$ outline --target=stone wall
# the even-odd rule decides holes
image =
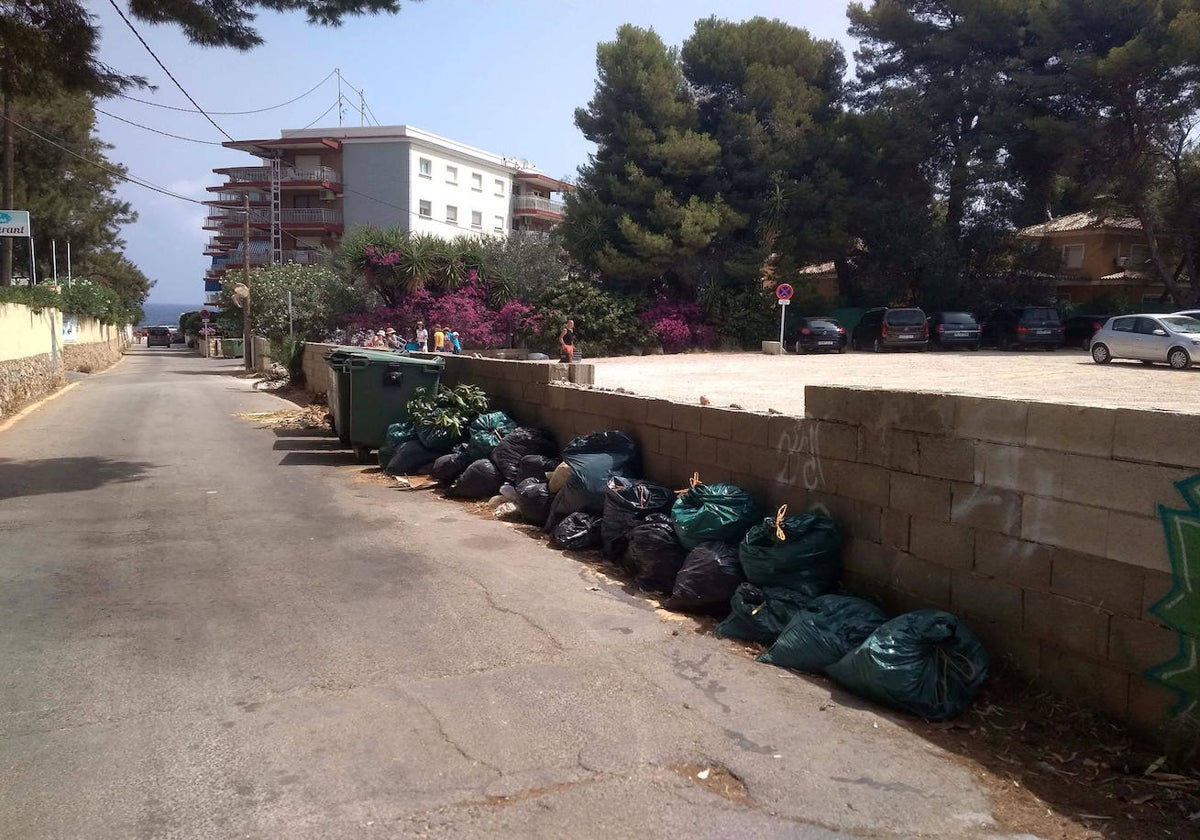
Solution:
[[[1175,723],[1180,695],[1163,687],[1146,671],[1177,656],[1185,673],[1176,684],[1196,684],[1195,661],[1183,655],[1197,645],[1200,603],[1184,604],[1186,630],[1165,626],[1149,608],[1173,590],[1195,593],[1180,557],[1169,554],[1159,507],[1188,508],[1175,484],[1200,472],[1200,416],[851,388],[807,387],[805,418],[681,404],[655,398],[593,390],[570,382],[591,381],[591,367],[447,356],[445,382],[479,384],[517,420],[550,427],[561,441],[599,430],[622,429],[634,436],[642,447],[646,476],[681,489],[694,471],[706,482],[731,481],[754,493],[768,509],[822,505],[837,519],[846,539],[846,584],[850,590],[879,597],[894,611],[936,606],[959,614],[988,644],[998,662],[1052,690],[1154,733]],[[324,388],[322,363],[310,372],[310,388]]]
[[[63,364],[67,370],[89,373],[93,373],[106,369],[121,359],[125,346],[125,340],[118,334],[106,340],[86,343],[68,343],[63,345],[62,352]]]
[[[43,396],[61,385],[64,380],[64,374],[61,364],[55,372],[50,354],[43,354],[0,361],[0,420],[16,413],[24,405]]]

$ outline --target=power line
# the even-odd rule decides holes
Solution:
[[[153,128],[116,115],[95,107],[92,110],[111,118],[141,129],[164,136],[180,140],[201,144],[220,146],[221,142],[203,140],[170,133]]]
[[[334,70],[325,76],[321,81],[305,92],[285,102],[279,104],[257,109],[242,111],[210,111],[207,113],[215,115],[246,115],[262,113],[278,109],[294,103],[308,96],[324,85],[338,71]],[[198,110],[163,104],[123,94],[117,94],[122,98],[155,107],[179,112],[197,114],[205,112]]]
[[[332,110],[340,104],[340,101],[336,101],[318,117],[304,127],[304,129],[308,129],[321,120]]]
[[[4,119],[17,127],[46,143],[62,151],[120,179],[176,199],[204,206],[203,202],[174,192],[170,190],[139,178],[126,172],[122,172],[72,150],[51,138],[44,135],[14,119],[0,114],[0,119]]]
[[[216,123],[214,119],[205,112],[168,69],[149,46],[118,5],[115,0],[109,0],[110,4],[159,66],[176,86],[195,107],[214,127],[230,141],[234,141],[233,137]]]

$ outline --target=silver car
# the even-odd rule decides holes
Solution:
[[[1148,365],[1157,362],[1165,362],[1175,369],[1181,370],[1189,368],[1194,360],[1200,358],[1200,320],[1182,315],[1164,315],[1143,314],[1112,317],[1093,336],[1090,344],[1092,359],[1099,364],[1107,364],[1113,359],[1127,359],[1138,360]]]

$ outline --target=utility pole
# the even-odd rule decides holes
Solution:
[[[1,209],[13,209],[15,187],[14,154],[15,141],[13,124],[11,120],[11,94],[8,88],[11,75],[6,72],[0,80],[0,85],[3,89],[3,117],[4,169],[3,192],[0,198]],[[2,248],[0,255],[0,286],[11,286],[15,237],[3,237]]]
[[[253,358],[252,337],[250,281],[249,277],[250,267],[250,257],[249,253],[250,241],[250,216],[249,195],[247,191],[243,198],[243,283],[248,290],[244,308],[244,323],[243,344],[244,366],[246,370],[253,370]]]

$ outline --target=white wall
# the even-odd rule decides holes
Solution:
[[[0,304],[0,361],[6,361],[51,353],[56,347],[61,351],[61,315],[57,310],[47,309],[35,314],[27,305],[11,304]]]
[[[408,218],[410,229],[415,232],[428,233],[447,238],[463,235],[504,234],[511,229],[511,202],[512,176],[510,170],[483,160],[449,152],[430,145],[414,143],[409,148],[409,180],[411,191],[408,204],[419,214]],[[432,215],[428,218],[419,217],[421,201],[429,201]],[[457,225],[448,221],[447,207],[457,208]],[[480,213],[481,224],[479,228],[472,227],[472,212]],[[421,160],[429,161],[430,173],[421,174]],[[448,169],[452,167],[457,170],[456,178]],[[479,175],[479,186],[472,178]],[[496,217],[500,218],[498,231]]]

